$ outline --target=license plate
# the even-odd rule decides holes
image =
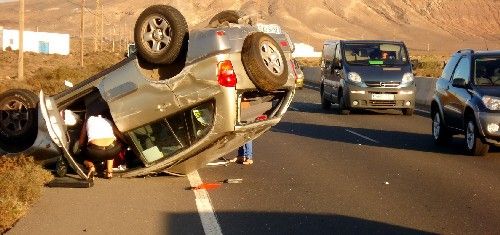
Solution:
[[[394,100],[394,94],[372,94],[372,100]]]

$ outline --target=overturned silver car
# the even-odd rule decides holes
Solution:
[[[289,70],[292,62],[289,42],[276,40],[250,25],[241,23],[232,11],[219,13],[212,19],[209,27],[189,32],[186,22],[181,13],[171,6],[155,5],[144,10],[136,22],[134,34],[137,53],[113,66],[54,96],[47,96],[41,91],[38,97],[30,91],[20,89],[8,91],[0,95],[0,154],[23,153],[35,156],[42,162],[57,159],[57,175],[65,175],[68,164],[81,178],[88,179],[81,161],[72,150],[82,128],[82,123],[90,100],[101,98],[107,103],[114,122],[127,139],[130,153],[126,159],[127,169],[116,174],[125,177],[132,177],[163,171],[179,174],[185,174],[195,170],[237,148],[247,141],[256,138],[280,121],[291,102],[295,91],[295,74]],[[68,121],[68,111],[75,115]]]

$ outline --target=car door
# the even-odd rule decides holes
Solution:
[[[42,91],[40,91],[39,98],[39,108],[42,115],[44,119],[50,136],[54,142],[62,151],[63,155],[66,159],[69,164],[76,172],[82,179],[88,180],[88,178],[81,168],[78,165],[71,155],[69,151],[69,141],[67,135],[66,127],[63,120],[61,116],[58,108],[54,99],[50,97],[46,97]]]
[[[104,77],[98,86],[99,91],[104,99],[108,104],[114,121],[120,131],[125,132],[170,115],[179,111],[179,106],[176,98],[170,87],[165,80],[160,80],[162,72],[162,68],[158,68],[156,73],[155,70],[147,70],[140,68],[136,60],[132,60],[120,68],[115,70]]]
[[[463,113],[465,109],[465,105],[467,101],[470,97],[470,95],[466,88],[453,86],[453,81],[457,79],[464,79],[468,85],[469,84],[471,75],[471,67],[470,58],[466,56],[462,56],[454,71],[447,90],[447,104],[443,107],[446,113],[448,125],[453,128],[463,130]]]

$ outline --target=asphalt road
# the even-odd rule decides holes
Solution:
[[[297,91],[295,100],[282,122],[254,142],[254,166],[235,165],[208,167],[198,170],[203,182],[216,182],[229,178],[241,178],[244,182],[237,184],[224,184],[207,192],[217,220],[212,222],[225,234],[288,234],[363,233],[393,233],[500,234],[500,152],[495,148],[487,157],[473,157],[462,154],[463,137],[456,137],[449,147],[435,147],[430,134],[431,121],[425,112],[418,112],[412,117],[403,116],[397,111],[369,111],[346,116],[337,115],[334,110],[324,111],[320,108],[318,91],[308,88]],[[191,185],[187,178],[161,176],[133,179],[98,180],[92,189],[45,188],[42,199],[8,234],[69,234],[78,233],[169,234],[205,234],[200,217],[209,214],[210,210],[199,211],[194,191],[186,189]]]

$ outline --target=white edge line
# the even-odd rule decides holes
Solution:
[[[348,129],[345,130],[350,133],[365,139],[375,143],[379,143],[379,142],[373,139],[358,133],[350,130]]]
[[[196,189],[198,190],[193,190],[195,197],[197,209],[200,217],[205,234],[212,235],[212,234],[217,235],[222,235],[222,232],[216,216],[212,205],[210,199],[208,192],[204,189]],[[188,179],[190,183],[191,187],[196,187],[202,184],[202,181],[197,171],[195,171],[187,175]]]
[[[318,86],[305,85],[303,86],[307,88],[311,88],[316,89],[320,87]]]
[[[288,108],[293,111],[300,111],[298,109],[291,106]]]
[[[430,112],[425,110],[419,109],[414,109],[417,111],[425,113],[430,114]]]

